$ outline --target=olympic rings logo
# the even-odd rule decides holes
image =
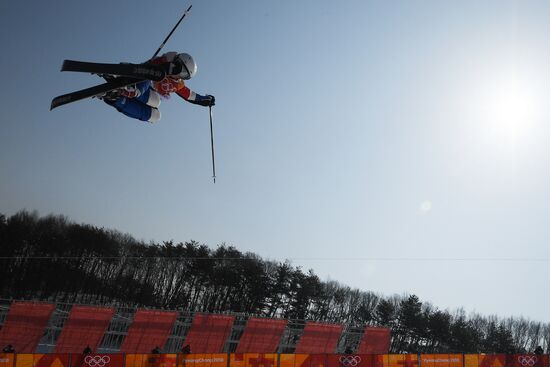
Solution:
[[[157,84],[160,88],[160,91],[158,91],[162,94],[168,94],[175,91],[175,86],[174,88],[173,84],[168,81],[166,81],[164,80]]]
[[[518,356],[518,362],[523,366],[528,367],[532,367],[536,364],[538,360],[536,356]]]
[[[108,356],[102,356],[96,355],[98,356],[89,356],[85,357],[84,362],[90,367],[103,367],[107,365],[110,361],[110,357]]]
[[[346,367],[354,367],[358,365],[361,361],[361,357],[359,356],[341,356],[339,359],[341,365],[345,366]]]

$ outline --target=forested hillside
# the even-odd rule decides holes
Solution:
[[[182,243],[145,243],[118,231],[74,223],[64,216],[52,215],[40,217],[35,213],[23,211],[9,217],[0,214],[0,298],[33,299],[77,303],[131,305],[213,312],[245,312],[264,316],[334,322],[360,325],[364,324],[388,326],[392,329],[392,352],[435,353],[458,352],[514,352],[533,351],[539,344],[547,351],[550,339],[550,325],[518,317],[505,319],[474,314],[466,314],[458,304],[456,310],[441,310],[413,295],[385,296],[364,290],[354,289],[334,281],[321,281],[312,269],[307,271],[288,262],[265,261],[255,253],[244,253],[232,246],[222,244],[214,249],[193,241]]]

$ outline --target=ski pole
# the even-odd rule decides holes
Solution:
[[[214,184],[216,181],[215,164],[214,145],[213,135],[212,116],[212,106],[209,106],[210,127],[211,137],[211,146],[212,160],[213,178]]]
[[[165,39],[164,40],[155,53],[152,57],[151,59],[155,58],[159,53],[164,46],[175,30],[179,25],[181,22],[185,17],[192,7],[192,5],[190,5],[176,24]]]

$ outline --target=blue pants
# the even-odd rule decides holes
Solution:
[[[126,116],[144,121],[148,121],[150,118],[152,113],[153,107],[146,104],[148,100],[152,86],[152,82],[148,80],[136,84],[136,89],[139,89],[141,93],[137,98],[129,98],[121,96],[114,102],[108,101],[105,102],[116,108],[120,112],[126,115]]]

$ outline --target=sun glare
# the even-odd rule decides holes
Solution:
[[[536,109],[534,97],[531,90],[521,85],[516,81],[501,85],[495,91],[493,96],[488,97],[487,104],[487,113],[494,118],[494,128],[502,133],[510,139],[516,139],[523,129],[527,128],[531,123],[536,114]]]
[[[456,170],[467,182],[477,189],[493,192],[505,182],[513,184],[530,157],[540,143],[539,135],[544,133],[545,106],[544,102],[545,90],[541,77],[536,73],[537,68],[524,69],[520,70],[516,67],[498,67],[494,64],[484,68],[480,68],[461,80],[464,86],[464,103],[460,112],[464,118],[461,122],[460,134],[456,140],[458,150]]]
[[[478,116],[492,138],[502,140],[503,143],[516,143],[523,135],[527,133],[538,115],[539,105],[534,87],[525,81],[514,77],[511,77],[498,80],[483,86],[481,94],[478,101],[480,108],[481,116]]]

